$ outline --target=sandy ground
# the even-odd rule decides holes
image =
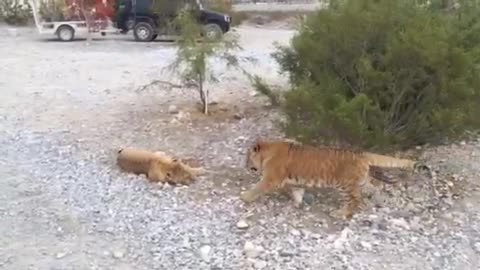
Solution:
[[[41,39],[32,28],[17,29],[15,36],[3,26],[0,33],[0,224],[0,268],[7,269],[423,269],[479,269],[480,245],[479,186],[480,143],[476,141],[422,150],[421,157],[429,162],[437,175],[432,179],[421,176],[406,177],[405,183],[379,190],[367,200],[367,206],[352,221],[342,222],[330,218],[328,212],[336,208],[335,195],[330,192],[309,193],[307,206],[300,210],[293,207],[288,199],[278,194],[266,197],[251,205],[245,205],[238,198],[239,192],[256,182],[256,176],[246,173],[243,167],[245,146],[259,135],[273,137],[282,136],[275,122],[277,115],[264,98],[256,96],[247,81],[238,72],[225,70],[221,63],[213,62],[212,66],[220,82],[208,84],[218,105],[212,107],[214,116],[205,117],[194,110],[196,94],[188,89],[170,89],[161,83],[143,88],[156,79],[179,83],[177,79],[163,69],[175,58],[175,44],[157,42],[144,44],[134,42],[131,36],[98,38],[87,47],[84,41],[62,43]],[[191,157],[217,174],[202,177],[190,187],[159,186],[147,183],[144,178],[120,172],[114,162],[116,150],[125,145],[165,151],[181,157]],[[249,71],[262,75],[271,83],[285,84],[285,77],[277,73],[277,66],[270,56],[274,41],[287,44],[292,31],[249,27],[238,28],[243,48],[240,56],[257,58],[257,62],[244,64]],[[242,230],[235,224],[243,219],[249,226]],[[249,241],[253,248],[244,248]]]

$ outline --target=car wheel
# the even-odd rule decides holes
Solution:
[[[134,30],[134,36],[136,41],[145,42],[153,41],[152,40],[154,35],[154,30],[151,24],[144,22],[140,22],[135,25]]]
[[[61,25],[57,30],[57,35],[58,39],[65,42],[68,41],[72,41],[74,38],[75,31],[74,30],[71,26],[67,25]]]
[[[221,28],[218,24],[212,23],[210,23],[203,26],[203,33],[204,37],[208,40],[215,40],[220,38],[223,34],[223,32]]]

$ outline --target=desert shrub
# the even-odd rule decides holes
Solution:
[[[287,117],[286,133],[307,142],[352,144],[368,148],[400,148],[427,143],[434,144],[443,142],[447,139],[460,139],[466,131],[480,128],[480,83],[479,74],[480,9],[474,2],[460,1],[459,7],[436,5],[436,0],[429,6],[414,0],[345,0],[336,2],[327,9],[320,10],[304,20],[289,46],[280,46],[274,55],[281,67],[282,72],[288,74],[292,87],[286,92],[283,107]]]
[[[32,17],[32,12],[31,8],[29,4],[24,5],[15,0],[2,0],[0,3],[0,18],[5,22],[10,25],[25,25],[29,22]]]

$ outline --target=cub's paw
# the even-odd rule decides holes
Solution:
[[[253,202],[256,198],[255,194],[253,192],[249,191],[247,191],[243,192],[240,196],[241,200],[247,203],[249,203]]]
[[[353,214],[352,212],[345,209],[338,209],[340,210],[335,210],[330,213],[330,216],[336,219],[345,220],[352,218]]]

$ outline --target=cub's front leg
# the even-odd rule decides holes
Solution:
[[[249,190],[246,191],[240,195],[241,199],[245,202],[250,203],[258,199],[260,196],[265,194],[273,190],[275,187],[274,179],[271,177],[264,175],[260,181],[256,183],[254,187]]]

